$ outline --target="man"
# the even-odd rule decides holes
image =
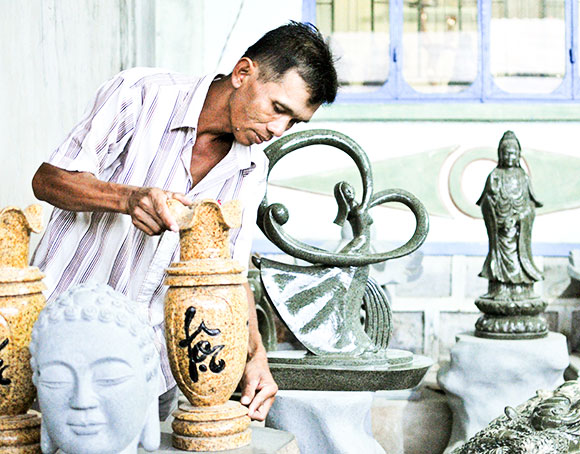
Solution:
[[[264,154],[252,146],[280,136],[297,122],[307,122],[322,103],[332,103],[336,95],[337,79],[331,53],[319,32],[313,26],[292,22],[267,33],[245,52],[229,76],[217,75],[194,78],[153,69],[137,68],[124,71],[100,88],[92,108],[65,141],[37,171],[32,182],[35,195],[55,206],[48,226],[34,254],[32,263],[45,271],[49,301],[74,284],[90,280],[104,282],[138,302],[148,306],[150,322],[156,333],[161,358],[163,402],[175,394],[175,384],[169,368],[163,332],[164,269],[178,257],[177,227],[167,208],[166,199],[174,198],[186,204],[197,198],[240,199],[243,206],[242,228],[231,236],[233,257],[245,265],[248,261],[257,207],[265,191],[267,164]],[[264,420],[278,390],[268,368],[266,353],[260,338],[252,293],[246,284],[250,307],[250,336],[248,358],[242,381],[242,404],[248,405],[250,418]]]

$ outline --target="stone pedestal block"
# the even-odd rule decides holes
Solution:
[[[268,427],[289,431],[296,436],[301,453],[306,454],[314,453],[337,454],[384,454],[385,452],[372,435],[370,413],[374,392],[298,391],[297,390],[279,391],[275,402],[269,413],[266,423]]]
[[[553,389],[563,382],[563,373],[569,362],[565,335],[550,332],[546,338],[522,340],[500,340],[475,337],[471,332],[457,335],[455,346],[451,349],[451,362],[442,365],[437,378],[442,389],[446,392],[453,415],[453,423],[450,441],[446,453],[465,442],[483,428],[493,419],[501,415],[506,406],[515,406],[532,397],[538,389]]]

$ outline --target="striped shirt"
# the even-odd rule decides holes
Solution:
[[[185,193],[190,200],[208,198],[224,201],[236,199],[241,201],[243,212],[242,227],[231,232],[230,240],[233,258],[247,266],[258,205],[266,190],[267,159],[261,150],[234,142],[229,152],[197,185],[193,186],[190,168],[192,148],[196,138],[197,122],[210,85],[214,79],[213,75],[197,78],[150,68],[135,68],[123,72],[101,86],[89,111],[61,145],[53,152],[47,162],[64,170],[90,172],[102,180],[128,185],[162,188],[169,191]],[[170,371],[164,339],[163,308],[166,287],[163,283],[165,269],[179,257],[179,234],[169,231],[153,238],[134,227],[130,216],[109,212],[75,212],[54,208],[44,234],[32,258],[32,264],[45,272],[46,295],[49,301],[73,285],[91,280],[106,283],[148,309],[149,319],[157,335],[157,346],[161,354],[162,380],[161,393],[174,386],[175,382]]]

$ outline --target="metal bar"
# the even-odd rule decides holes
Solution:
[[[331,33],[334,33],[335,31],[335,4],[334,0],[331,0],[330,5],[331,3]]]

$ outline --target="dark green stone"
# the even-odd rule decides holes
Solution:
[[[271,371],[280,389],[286,390],[351,391],[401,390],[416,387],[434,362],[429,358],[398,350],[389,349],[386,356],[374,355],[361,358],[348,358],[329,355],[321,356],[309,355],[304,352],[286,351],[269,353],[269,363]]]
[[[392,331],[392,319],[389,301],[380,287],[369,278],[369,265],[404,256],[416,250],[425,240],[428,230],[428,215],[420,200],[402,189],[390,189],[374,194],[372,172],[368,158],[359,145],[343,134],[326,130],[311,130],[288,135],[266,148],[265,152],[269,159],[269,172],[284,156],[306,146],[324,144],[337,148],[352,158],[360,175],[362,186],[361,201],[357,201],[353,187],[345,181],[336,183],[334,193],[338,209],[335,223],[342,226],[347,221],[352,228],[353,239],[339,251],[333,252],[310,246],[293,238],[283,228],[290,215],[285,206],[279,203],[270,205],[266,196],[259,207],[258,224],[270,241],[287,254],[310,263],[305,265],[290,265],[271,260],[253,260],[258,268],[266,296],[286,326],[309,351],[317,355],[340,354],[355,356],[386,350]],[[391,251],[370,253],[370,227],[373,221],[369,209],[387,202],[398,202],[407,206],[413,213],[417,222],[415,231],[407,243]],[[361,324],[361,310],[364,314],[364,320]]]
[[[553,391],[538,391],[537,395],[515,408],[506,407],[505,414],[495,419],[491,423],[462,446],[453,451],[452,454],[489,454],[493,453],[544,454],[557,454],[576,453],[580,452],[580,413],[578,409],[580,402],[580,384],[576,381],[568,381]]]
[[[488,292],[476,300],[476,305],[484,314],[476,323],[475,335],[481,337],[507,339],[525,339],[545,337],[548,332],[547,324],[542,314],[547,306],[546,302],[533,293],[533,284],[544,278],[534,263],[531,248],[532,227],[535,216],[535,208],[543,206],[534,196],[529,178],[520,165],[521,147],[514,133],[508,130],[500,141],[498,148],[498,164],[488,177],[482,194],[477,203],[481,208],[489,240],[489,250],[480,275],[488,280]]]

